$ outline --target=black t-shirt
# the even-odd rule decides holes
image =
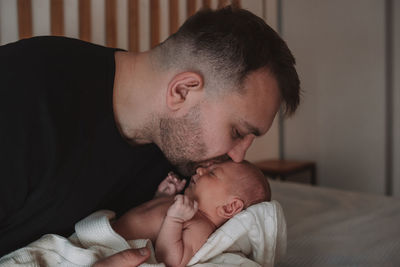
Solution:
[[[104,47],[73,39],[58,37],[36,37],[0,46],[0,256],[36,240],[44,234],[51,233],[67,236],[73,232],[74,223],[98,209],[110,209],[120,214],[152,197],[160,181],[164,178],[171,167],[155,144],[132,147],[121,137],[114,120],[112,105],[112,97],[115,68],[114,49]]]

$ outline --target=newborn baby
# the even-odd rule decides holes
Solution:
[[[171,173],[160,185],[154,199],[130,210],[113,223],[112,227],[119,234],[127,240],[142,239],[150,239],[155,245],[156,258],[159,262],[163,262],[168,266],[185,266],[193,256],[207,240],[211,233],[236,214],[251,205],[265,201],[270,201],[271,196],[269,184],[263,174],[254,166],[248,162],[236,163],[230,161],[222,163],[215,164],[206,168],[198,168],[195,175],[191,178],[190,183],[182,195],[176,193],[182,190],[185,184],[185,180],[181,180]]]

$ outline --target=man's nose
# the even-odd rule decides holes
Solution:
[[[247,150],[255,139],[255,136],[252,134],[248,135],[247,135],[239,142],[227,153],[230,158],[235,162],[241,162],[244,158],[246,154]]]

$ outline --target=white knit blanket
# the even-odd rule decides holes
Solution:
[[[233,217],[213,233],[208,240],[189,262],[188,266],[206,267],[241,266],[251,267],[256,266],[272,266],[286,251],[286,224],[282,209],[277,201],[258,203],[252,206]],[[116,215],[112,212],[103,210],[92,214],[79,222],[75,226],[76,233],[68,239],[54,234],[45,235],[41,238],[25,247],[6,255],[0,259],[0,266],[90,266],[98,260],[129,248],[138,248],[147,246],[152,252],[150,259],[141,267],[158,266],[166,266],[162,263],[157,263],[154,256],[154,250],[150,241],[144,239],[127,241],[113,231],[109,221]]]

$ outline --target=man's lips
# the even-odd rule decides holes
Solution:
[[[195,166],[195,170],[200,167],[206,168],[214,164],[216,164],[224,162],[230,159],[229,156],[225,155],[223,156],[219,156],[219,157],[208,160],[203,161],[196,164]]]
[[[218,162],[215,162],[217,161],[212,160],[208,161],[199,163],[196,167],[196,169],[200,167],[205,168],[206,168]]]

